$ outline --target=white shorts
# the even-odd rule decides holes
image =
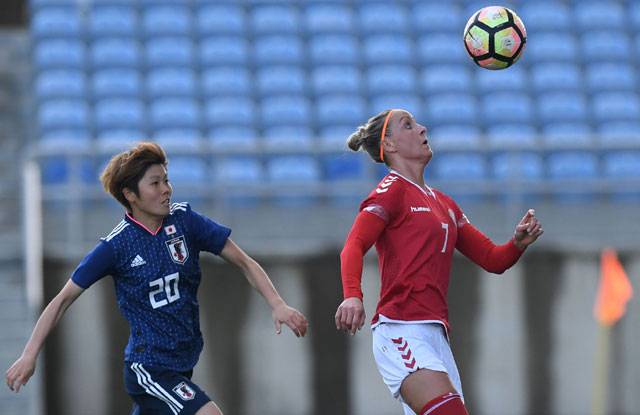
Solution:
[[[384,323],[373,327],[373,353],[379,371],[385,383],[394,397],[398,399],[403,403],[405,414],[411,415],[415,413],[403,402],[400,392],[402,382],[408,375],[420,369],[428,369],[447,373],[454,387],[464,401],[459,373],[448,341],[442,325],[437,323],[402,324],[392,323]]]

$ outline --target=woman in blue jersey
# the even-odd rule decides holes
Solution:
[[[285,324],[299,337],[306,335],[307,321],[302,314],[285,303],[261,266],[238,247],[229,237],[231,230],[192,210],[188,203],[171,203],[172,188],[167,175],[167,158],[162,148],[155,143],[141,143],[134,148],[113,157],[100,177],[104,188],[126,208],[125,217],[81,262],[67,283],[43,311],[21,356],[6,372],[6,382],[10,389],[18,392],[34,373],[36,360],[46,338],[69,307],[82,292],[102,277],[110,274],[114,278],[118,306],[130,325],[130,337],[125,350],[125,383],[127,391],[135,401],[134,414],[177,414],[222,415],[221,411],[190,378],[203,346],[199,323],[197,292],[201,276],[198,260],[200,251],[210,252],[239,267],[251,285],[263,296],[270,306],[277,333],[281,332],[281,325]]]

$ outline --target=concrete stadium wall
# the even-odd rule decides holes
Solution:
[[[371,352],[371,332],[367,327],[353,337],[335,331],[333,316],[341,298],[338,252],[329,252],[293,262],[275,258],[261,260],[285,300],[305,313],[310,321],[309,337],[298,339],[285,328],[280,336],[275,335],[269,309],[263,299],[252,290],[239,271],[210,256],[203,256],[203,281],[199,295],[205,348],[193,377],[228,414],[295,415],[390,415],[403,413],[398,403],[390,396],[378,374]],[[450,291],[452,344],[461,372],[466,400],[471,414],[518,415],[574,415],[590,413],[598,330],[592,314],[599,274],[597,255],[543,251],[532,248],[515,267],[501,276],[489,275],[462,257],[456,255]],[[117,311],[111,278],[103,279],[79,298],[49,341],[46,350],[47,414],[127,414],[132,404],[122,385],[122,353],[128,334],[126,323]],[[640,341],[640,305],[636,297],[629,304],[627,313],[611,333],[608,413],[636,415],[640,400],[636,390],[640,380],[640,362],[636,356]],[[66,280],[76,263],[46,260],[46,295],[49,300]],[[379,284],[374,254],[367,257],[363,280],[367,317],[373,315]],[[620,254],[635,288],[640,287],[640,255]]]

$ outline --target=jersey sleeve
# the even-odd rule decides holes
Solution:
[[[115,255],[113,251],[113,247],[105,241],[100,241],[92,251],[88,253],[80,263],[71,276],[72,281],[79,286],[85,289],[89,288],[91,285],[103,277],[112,273],[115,265]]]
[[[209,218],[194,211],[189,206],[187,210],[189,229],[200,249],[214,254],[219,255],[231,233],[231,229],[215,222]]]

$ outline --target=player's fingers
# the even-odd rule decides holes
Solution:
[[[350,332],[353,336],[357,331],[360,325],[362,318],[363,311],[359,309],[355,310],[352,322],[351,321]]]
[[[280,320],[276,319],[274,321],[276,332],[276,334],[280,334],[281,332],[281,324]]]
[[[530,233],[531,233],[534,227],[538,224],[538,220],[536,218],[532,218],[529,222],[529,223],[527,227],[527,232]]]
[[[336,316],[337,324],[337,329],[340,330],[345,330],[346,328],[346,323],[348,316],[348,311],[345,307],[340,307],[338,313],[340,314]]]
[[[334,317],[334,320],[336,327],[337,330],[340,330],[340,324],[342,312],[341,306],[340,308],[339,306]]]

